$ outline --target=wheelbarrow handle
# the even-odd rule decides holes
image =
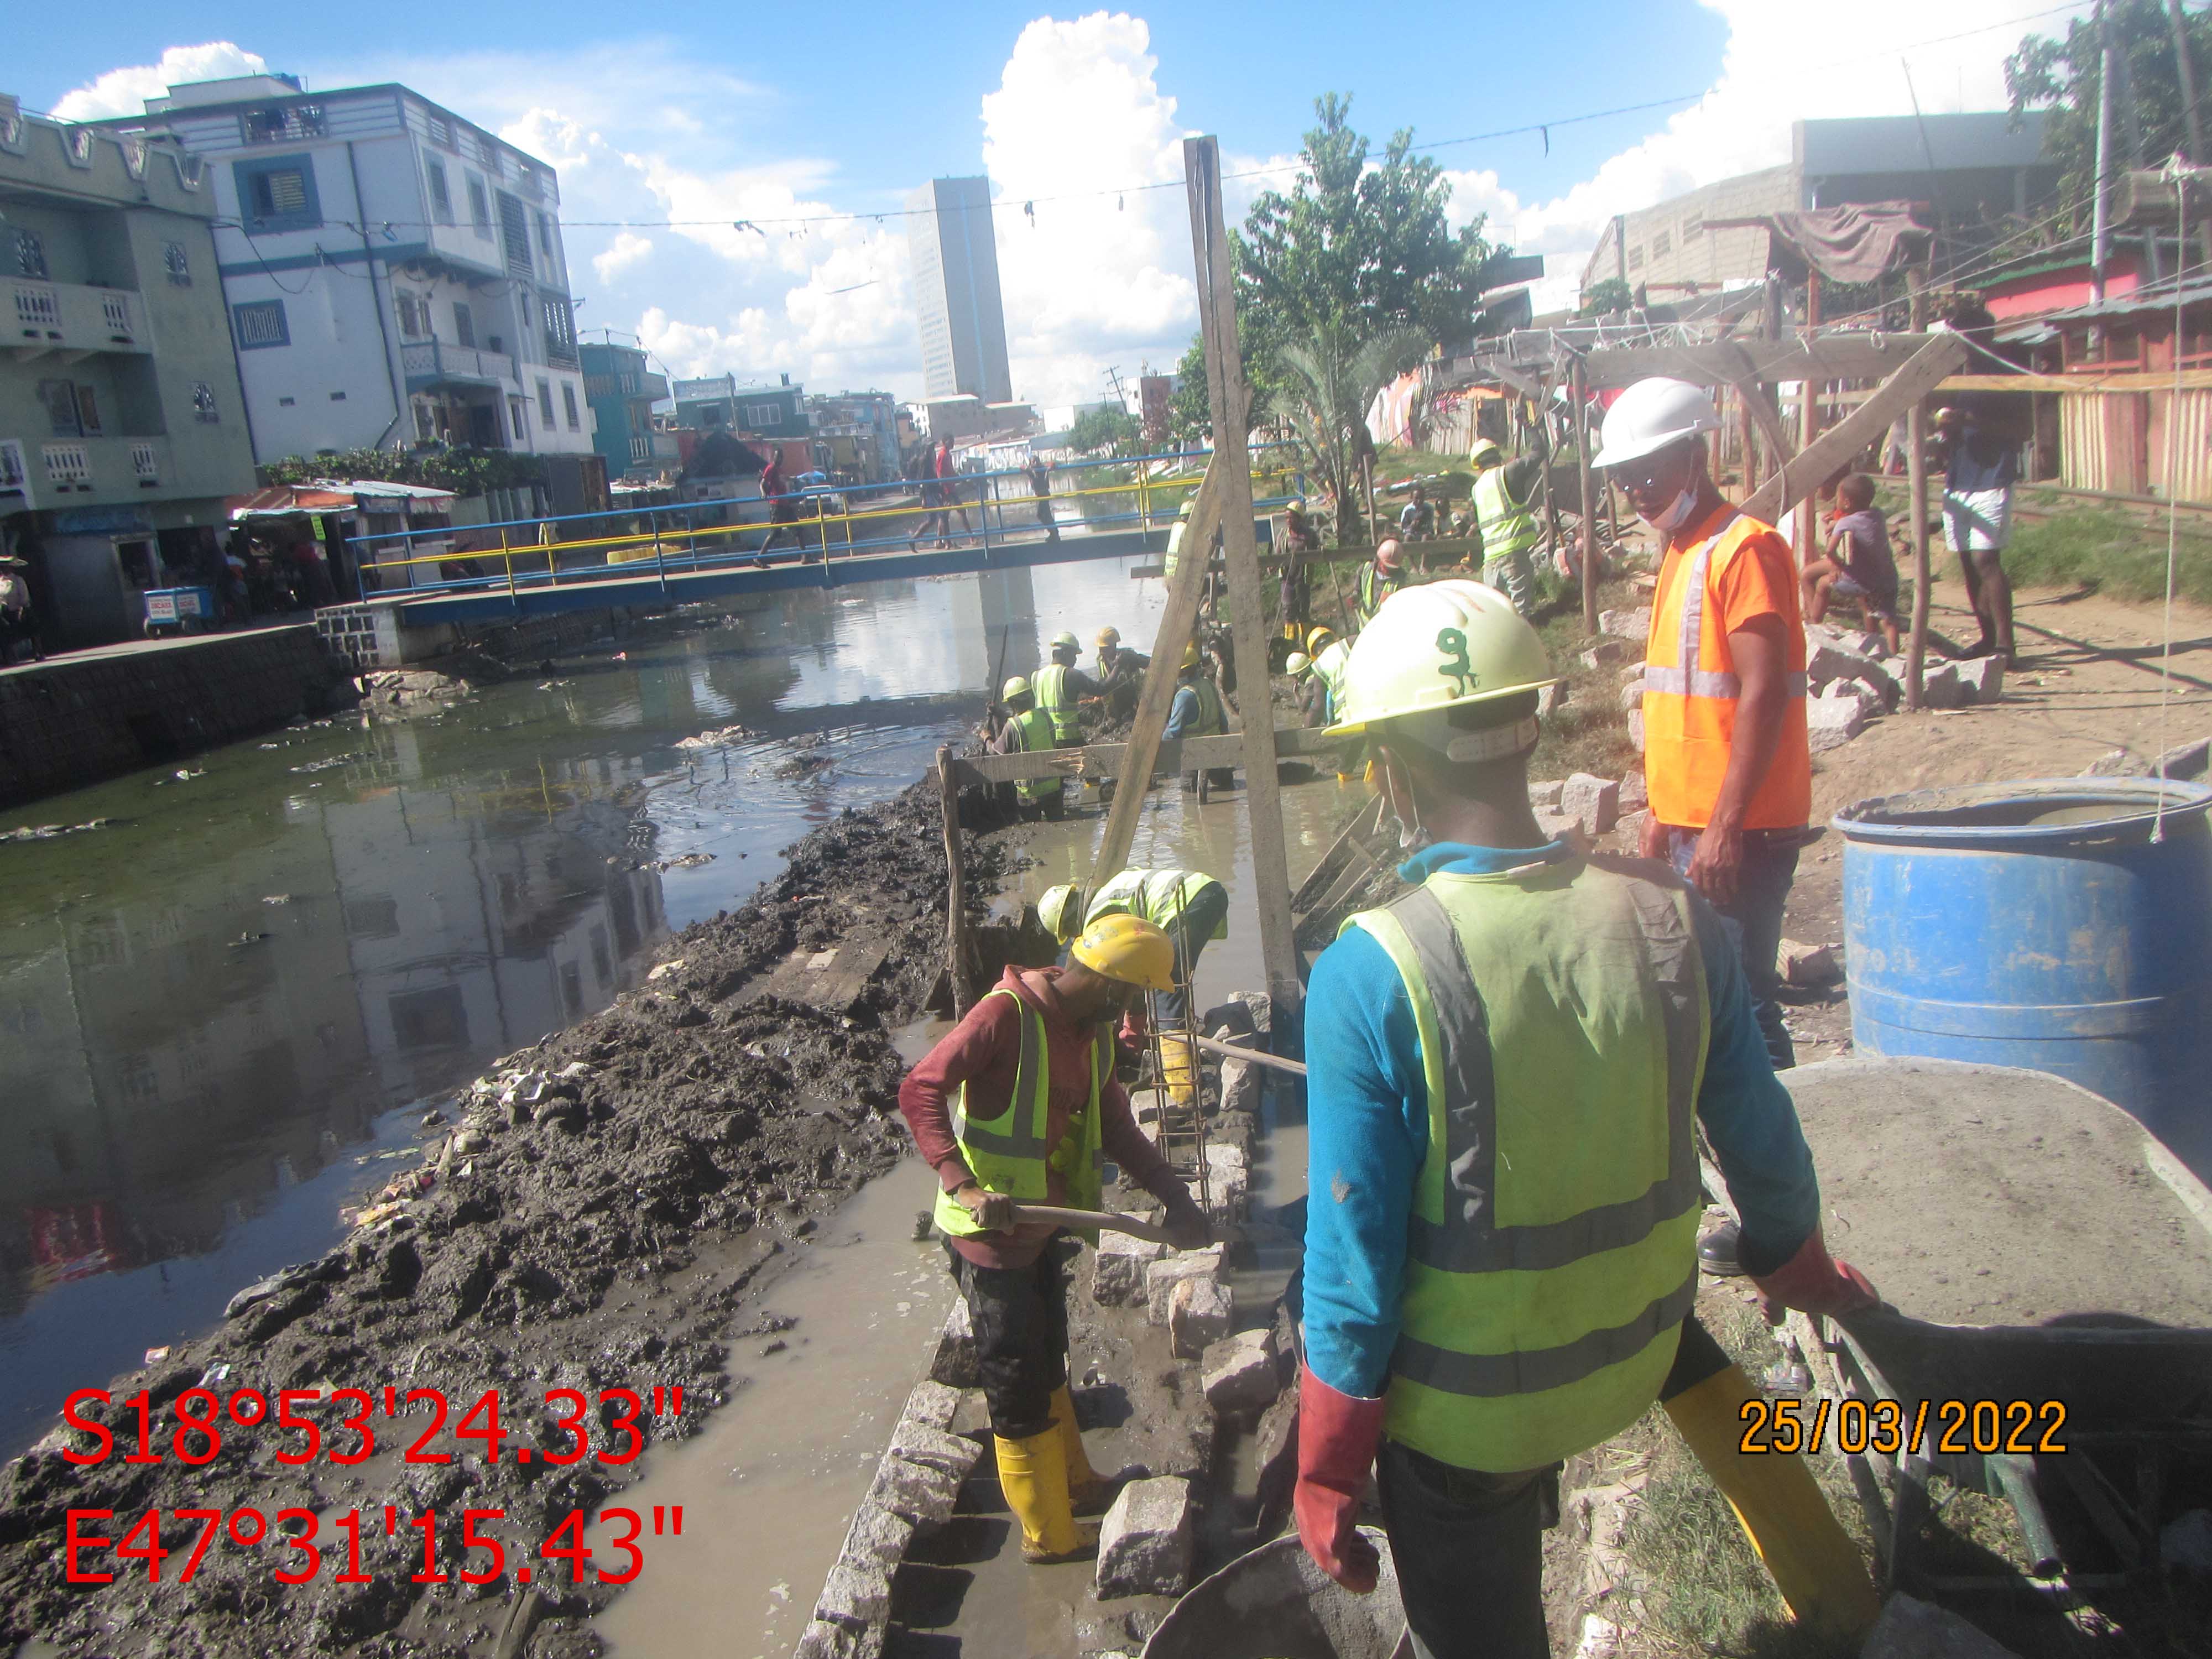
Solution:
[[[1118,1212],[1097,1212],[1042,1205],[1017,1204],[1013,1206],[1015,1222],[1043,1222],[1073,1229],[1104,1229],[1121,1232],[1144,1240],[1164,1244],[1170,1242],[1164,1229],[1152,1223]]]

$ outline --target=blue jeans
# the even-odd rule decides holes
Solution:
[[[1740,951],[1758,1023],[1776,1070],[1794,1066],[1794,1050],[1776,994],[1780,981],[1776,969],[1784,912],[1805,832],[1802,830],[1745,831],[1736,895],[1728,905],[1716,905]],[[1666,827],[1665,858],[1678,872],[1686,877],[1701,830],[1670,825]]]

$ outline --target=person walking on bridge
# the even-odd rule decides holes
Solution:
[[[1404,586],[1406,579],[1401,544],[1396,538],[1385,539],[1376,549],[1370,563],[1362,568],[1358,576],[1355,608],[1357,625],[1363,629],[1370,622],[1384,600]]]
[[[1354,1523],[1372,1464],[1416,1655],[1426,1659],[1546,1659],[1540,1531],[1556,1522],[1560,1464],[1624,1430],[1658,1400],[1729,1498],[1796,1616],[1856,1646],[1880,1608],[1863,1562],[1798,1457],[1741,1455],[1740,1407],[1757,1392],[1694,1320],[1699,1125],[1743,1211],[1745,1252],[1770,1303],[1843,1316],[1875,1304],[1873,1288],[1825,1250],[1814,1168],[1792,1106],[1769,1066],[1734,945],[1710,904],[1662,864],[1577,853],[1537,828],[1527,795],[1540,690],[1558,683],[1540,639],[1501,593],[1470,580],[1448,580],[1392,597],[1354,646],[1338,733],[1364,737],[1407,854],[1405,896],[1353,917],[1313,966],[1308,1006],[1310,1171],[1295,1518],[1304,1547],[1321,1568],[1355,1592],[1372,1589],[1379,1564]]]
[[[1047,531],[1048,543],[1057,544],[1060,538],[1051,503],[1048,464],[1042,456],[1033,452],[1025,465],[1024,471],[1036,500],[1039,522]]]
[[[1508,594],[1517,613],[1527,618],[1537,603],[1530,555],[1543,536],[1533,508],[1545,461],[1540,454],[1524,456],[1507,465],[1497,442],[1481,438],[1472,447],[1469,459],[1476,469],[1472,496],[1481,547],[1482,580]]]
[[[1170,983],[1174,947],[1157,927],[1120,914],[1085,930],[1065,969],[1008,967],[1001,981],[905,1077],[899,1107],[939,1184],[933,1215],[971,1319],[1002,1491],[1020,1527],[1023,1559],[1038,1565],[1081,1558],[1097,1548],[1097,1524],[1079,1525],[1077,1516],[1103,1514],[1115,1488],[1094,1473],[1085,1452],[1069,1389],[1066,1274],[1077,1243],[1054,1224],[1019,1218],[1018,1204],[1098,1210],[1104,1158],[1165,1206],[1165,1229],[1177,1248],[1201,1248],[1212,1239],[1207,1218],[1134,1121],[1115,1067],[1113,1018]]]
[[[1066,748],[1079,745],[1081,739],[1078,706],[1080,701],[1102,697],[1101,687],[1074,666],[1080,655],[1079,641],[1073,633],[1063,630],[1054,636],[1049,647],[1050,662],[1033,678],[1031,684],[1036,706],[1051,718],[1054,747]]]

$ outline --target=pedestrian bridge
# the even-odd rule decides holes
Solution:
[[[921,501],[914,484],[799,489],[776,500],[710,500],[594,514],[352,538],[368,604],[394,606],[402,627],[498,623],[560,612],[635,606],[651,608],[745,596],[1092,560],[1162,556],[1179,508],[1200,482],[1188,457],[1152,457],[1055,467],[1051,493],[1040,501],[1024,471],[963,475],[945,484],[951,535],[921,536],[940,509]],[[1263,545],[1272,544],[1270,514],[1291,498],[1295,480],[1261,464],[1255,468],[1255,531]]]

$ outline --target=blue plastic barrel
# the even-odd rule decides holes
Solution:
[[[1844,914],[1854,1042],[1865,1054],[1936,1057],[2044,1070],[2077,1083],[2130,1111],[2193,1164],[2212,1133],[2212,836],[2206,822],[2212,787],[2149,779],[2080,778],[1951,787],[1862,801],[1837,814],[1833,825],[1844,839]],[[2160,788],[2165,793],[2162,830],[2153,839]]]

